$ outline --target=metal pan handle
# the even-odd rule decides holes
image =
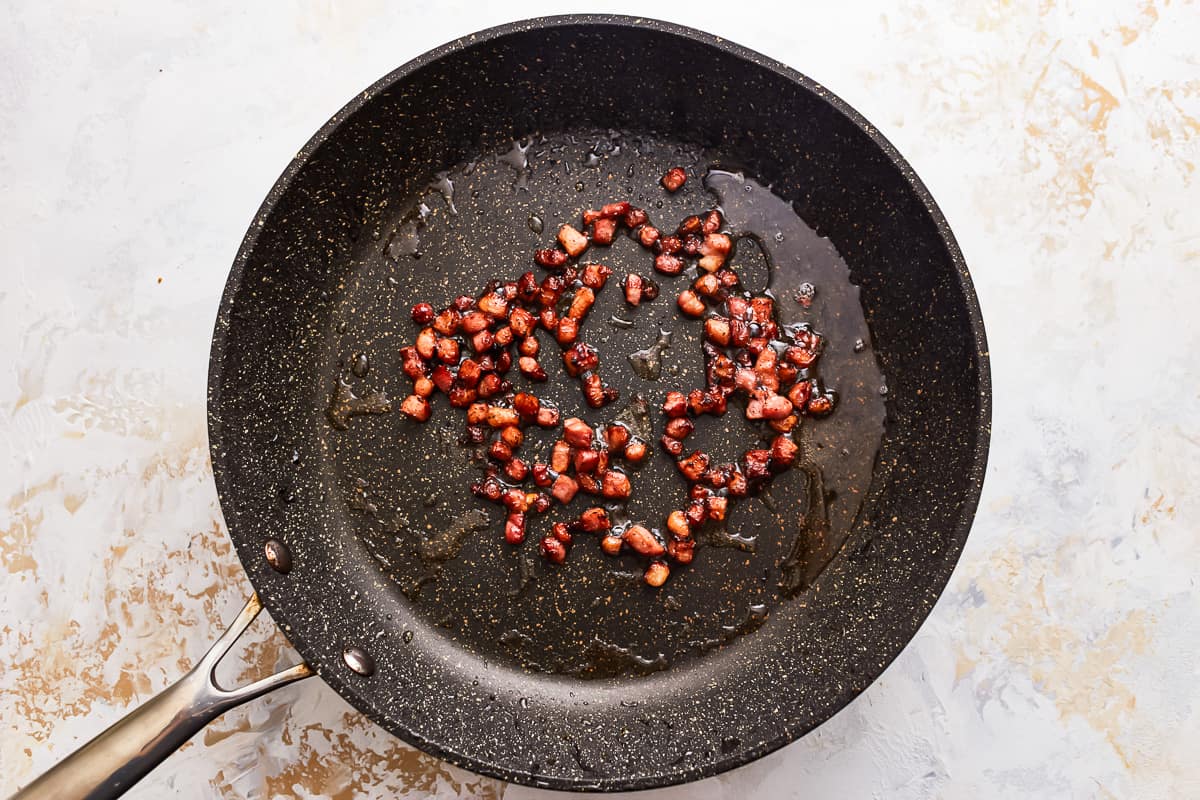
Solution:
[[[61,800],[117,798],[211,721],[230,709],[280,687],[315,674],[306,662],[237,689],[225,689],[216,682],[216,666],[262,610],[261,600],[254,593],[236,619],[193,669],[177,682],[118,721],[15,795],[11,800]]]

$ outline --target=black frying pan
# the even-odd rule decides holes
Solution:
[[[424,750],[482,774],[558,789],[637,789],[695,780],[754,760],[815,728],[868,686],[910,640],[942,590],[964,544],[980,491],[989,436],[990,388],[983,322],[961,253],[931,196],[891,145],[846,104],[802,75],[724,40],[673,25],[611,16],[571,16],[516,23],[460,39],[408,63],[355,98],[306,145],[271,191],[247,233],[222,298],[210,358],[209,431],[214,474],[231,538],[261,599],[308,664],[245,690],[216,690],[210,679],[212,663],[257,610],[253,601],[221,645],[183,681],[30,788],[30,797],[118,794],[208,720],[232,705],[313,671],[383,728]],[[785,321],[809,320],[829,336],[823,375],[841,393],[838,411],[803,428],[804,466],[776,479],[769,494],[738,506],[726,530],[703,539],[694,562],[657,591],[644,586],[634,558],[606,559],[592,543],[577,543],[567,564],[553,568],[536,557],[536,533],[519,549],[503,544],[498,512],[467,491],[475,468],[457,441],[462,419],[440,400],[426,426],[389,414],[359,416],[337,431],[326,416],[332,390],[343,379],[357,393],[408,394],[396,353],[414,337],[408,309],[419,299],[438,305],[531,268],[530,254],[583,209],[622,198],[646,207],[663,226],[720,202],[740,238],[735,255],[748,279],[776,292]],[[626,399],[639,392],[656,401],[667,388],[699,385],[699,342],[673,311],[681,279],[664,281],[663,299],[630,315],[615,288],[596,306],[588,338],[601,348],[609,379]],[[670,468],[651,463],[635,476],[634,514],[662,514],[684,486]],[[662,380],[647,381],[629,368],[623,355],[653,344],[662,328],[675,331]],[[719,452],[754,434],[731,415],[698,431],[703,445]],[[592,412],[570,383],[551,383],[541,391],[591,421],[609,420],[626,402]],[[640,247],[624,239],[599,256],[617,272],[652,273]],[[683,192],[667,196],[656,182],[664,169],[678,163],[693,175]],[[807,280],[818,286],[811,310],[787,300]]]

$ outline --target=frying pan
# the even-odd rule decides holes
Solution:
[[[961,252],[930,194],[892,146],[844,101],[787,67],[709,34],[644,19],[587,15],[535,19],[474,34],[422,55],[361,93],[314,135],[271,190],[238,251],[220,306],[211,351],[208,412],[212,468],[229,533],[257,594],[194,671],[29,786],[20,797],[108,797],[120,794],[217,714],[279,686],[314,673],[383,728],[417,747],[476,772],[531,785],[572,790],[640,789],[694,780],[747,763],[806,734],[866,689],[910,640],[942,591],[967,537],[983,479],[991,423],[988,354],[980,311]],[[804,428],[806,467],[776,479],[769,496],[738,507],[724,539],[702,541],[695,562],[658,591],[642,585],[633,560],[604,558],[593,543],[577,543],[566,565],[551,566],[534,557],[536,534],[523,549],[504,545],[495,512],[470,496],[470,454],[454,440],[462,423],[442,401],[424,427],[392,414],[361,415],[337,431],[325,413],[339,380],[359,394],[406,395],[396,353],[414,336],[407,309],[421,299],[436,305],[531,268],[530,253],[550,241],[558,224],[611,199],[634,199],[665,223],[718,203],[746,203],[699,180],[713,166],[772,208],[794,211],[794,259],[771,254],[769,230],[739,239],[736,260],[762,262],[786,316],[804,313],[829,336],[825,379],[842,393],[837,412]],[[620,289],[593,313],[592,334],[624,399],[695,384],[697,342],[676,323],[669,280],[662,301],[618,325]],[[240,690],[220,688],[211,677],[217,661],[264,605],[305,662]],[[671,470],[652,464],[634,477],[642,514],[663,513],[684,486]],[[657,340],[662,330],[675,330],[663,380],[648,383],[625,368],[623,355]],[[544,388],[569,413],[598,423],[620,406],[591,412],[568,385]],[[747,434],[729,416],[697,434],[717,451]],[[619,276],[647,263],[631,239],[603,254]],[[677,196],[661,191],[657,176],[678,161],[694,176]],[[783,292],[818,272],[816,304],[804,311]]]

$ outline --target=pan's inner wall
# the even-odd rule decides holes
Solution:
[[[353,109],[274,191],[246,241],[218,322],[210,402],[213,460],[223,509],[243,563],[273,613],[328,682],[395,733],[475,769],[515,780],[546,780],[559,787],[639,787],[711,773],[761,754],[822,722],[870,682],[910,638],[942,589],[964,540],[981,478],[981,386],[986,386],[970,293],[941,231],[903,173],[871,137],[814,91],[775,71],[695,37],[627,23],[537,26],[465,44],[402,76]],[[782,606],[769,627],[721,655],[634,682],[579,691],[575,679],[530,681],[429,638],[408,641],[400,633],[407,609],[395,586],[352,536],[356,513],[336,491],[324,432],[330,374],[324,361],[359,241],[439,171],[529,132],[596,128],[633,131],[698,144],[721,154],[796,202],[806,220],[835,243],[859,283],[889,393],[890,422],[869,513],[802,603]],[[369,648],[380,668],[372,680],[349,675],[341,664],[341,650],[350,644]],[[269,570],[261,556],[264,540],[285,540],[297,565],[286,577]],[[379,436],[381,458],[395,444]]]

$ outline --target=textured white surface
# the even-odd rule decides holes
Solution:
[[[1200,101],[1200,7],[1182,2],[929,3],[876,0],[797,9],[804,4],[618,3],[606,10],[645,13],[708,29],[795,66],[837,92],[879,126],[922,175],[951,222],[975,277],[989,331],[995,389],[993,454],[977,524],[949,589],[912,645],[869,691],[813,735],[751,766],[703,783],[639,798],[1199,797],[1200,600],[1193,587],[1200,564],[1200,358],[1196,308],[1200,295]],[[205,377],[211,324],[228,265],[257,204],[295,151],[342,103],[394,66],[453,37],[519,17],[581,9],[540,2],[512,5],[127,3],[117,8],[59,2],[10,4],[0,13],[0,334],[5,347],[0,390],[0,795],[14,790],[183,672],[241,605],[249,586],[224,535],[205,451]],[[364,721],[321,683],[311,680],[228,715],[131,792],[136,797],[543,797],[547,794],[479,778],[413,751]],[[262,669],[289,658],[283,640],[262,622],[245,662]]]

